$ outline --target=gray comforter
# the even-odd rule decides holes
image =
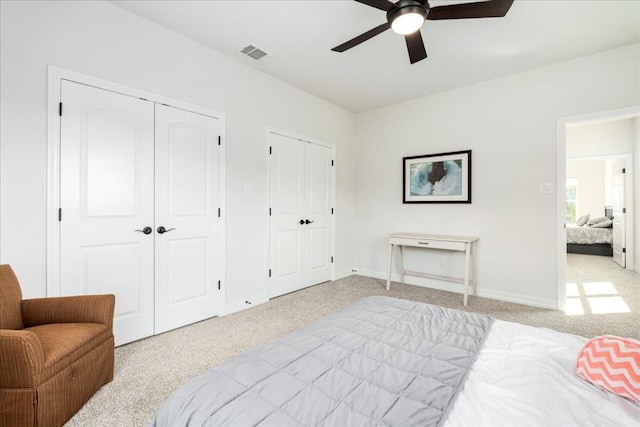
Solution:
[[[443,424],[491,326],[492,319],[486,316],[416,302],[384,297],[369,297],[268,344],[243,354],[211,370],[178,389],[158,411],[151,426],[317,426],[438,426]]]

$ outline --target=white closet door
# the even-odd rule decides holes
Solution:
[[[162,105],[156,104],[156,193],[155,249],[156,293],[155,332],[159,333],[214,316],[219,313],[218,282],[221,278],[223,252],[219,214],[219,179],[220,161],[218,140],[220,133],[220,124],[218,119]],[[162,232],[162,227],[168,231]]]
[[[614,261],[622,267],[626,267],[626,261],[625,242],[626,232],[625,223],[626,219],[625,206],[625,177],[624,173],[625,161],[623,160],[616,160],[613,165],[613,190],[612,194],[613,202],[613,242],[612,244]]]
[[[305,223],[304,230],[307,247],[306,267],[307,275],[306,282],[307,286],[331,280],[331,258],[332,220],[331,213],[333,197],[332,149],[320,145],[307,143],[304,144],[305,152]]]
[[[269,133],[269,140],[271,148],[270,165],[270,266],[271,272],[269,292],[271,298],[326,281],[331,280],[331,253],[333,233],[332,229],[331,206],[333,199],[333,172],[331,168],[332,149],[273,133]]]
[[[270,261],[271,273],[269,294],[271,298],[305,287],[304,254],[303,246],[304,222],[304,169],[305,165],[304,150],[304,144],[297,140],[270,132],[269,136],[271,149],[270,164],[270,205],[271,209],[270,224]]]
[[[153,179],[154,143],[153,104],[139,99],[63,80],[61,87],[63,114],[61,119],[60,200],[61,211],[60,234],[60,295],[115,293],[116,297],[114,332],[117,345],[136,340],[153,334],[154,264],[153,255],[154,233],[145,234],[139,230],[153,226]]]

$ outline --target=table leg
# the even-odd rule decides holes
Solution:
[[[470,273],[470,269],[471,263],[470,265],[471,258],[470,253],[471,247],[471,243],[466,243],[465,248],[465,266],[464,289],[464,294],[463,305],[467,307],[468,299],[468,289]]]
[[[471,242],[472,269],[471,267],[471,278],[473,294],[477,296],[477,250],[476,241]]]
[[[402,285],[403,284],[405,283],[404,279],[405,275],[404,265],[403,254],[403,249],[402,245],[398,245],[399,249],[400,257],[400,271],[401,277],[400,277]]]
[[[388,262],[388,276],[386,284],[386,290],[389,291],[390,289],[391,276],[392,268],[392,257],[394,245],[390,243],[389,247]]]

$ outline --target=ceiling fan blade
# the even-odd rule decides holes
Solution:
[[[379,10],[388,11],[392,8],[395,7],[395,4],[390,2],[386,0],[356,0],[356,1],[369,6],[379,9]]]
[[[428,57],[427,55],[421,34],[420,30],[410,34],[405,36],[405,39],[408,51],[411,64],[415,63]]]
[[[362,43],[375,36],[385,31],[390,28],[390,24],[387,22],[376,27],[342,44],[331,49],[332,51],[339,52],[343,52]]]
[[[479,2],[457,4],[441,6],[437,6],[430,9],[426,19],[430,20],[461,19],[475,18],[504,17],[509,10],[514,0],[491,0]]]

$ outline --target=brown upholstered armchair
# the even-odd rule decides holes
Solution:
[[[0,265],[0,426],[60,426],[70,419],[99,388],[112,380],[114,365],[114,340],[112,328],[115,299],[115,295],[94,295],[31,299],[23,300],[20,285],[10,265]]]

